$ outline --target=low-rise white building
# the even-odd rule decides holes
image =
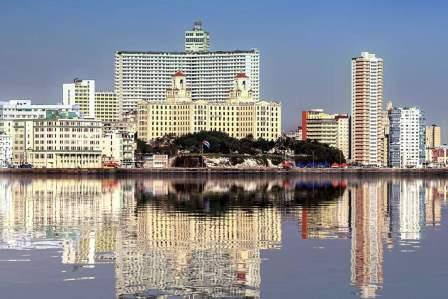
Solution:
[[[153,154],[155,155],[145,158],[143,166],[145,168],[164,168],[169,167],[169,160],[168,155]]]
[[[6,167],[10,165],[11,164],[12,152],[12,145],[10,136],[9,136],[4,133],[0,133],[0,167]]]
[[[268,140],[275,140],[281,136],[281,106],[280,102],[254,100],[249,84],[249,78],[244,74],[238,74],[235,79],[235,85],[226,101],[192,100],[191,91],[187,86],[185,74],[178,72],[172,77],[172,88],[167,90],[166,101],[141,101],[138,106],[138,123],[137,132],[140,139],[148,141],[168,135],[178,136],[203,131],[217,131],[224,132],[235,138],[242,138],[252,135],[255,139],[262,138]]]
[[[111,162],[123,167],[130,167],[134,165],[134,156],[136,148],[136,143],[134,139],[134,134],[124,131],[113,130],[104,133],[102,140],[102,154],[103,164],[107,162]]]
[[[72,112],[80,116],[80,109],[79,105],[73,104],[33,104],[31,100],[25,100],[10,100],[6,102],[0,102],[0,120],[32,119],[45,118],[46,116],[46,111],[53,111],[55,110],[63,112]]]

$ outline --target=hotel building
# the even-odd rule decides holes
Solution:
[[[378,57],[374,54],[363,51],[359,57],[352,58],[352,112],[351,135],[351,161],[366,165],[376,165],[380,166],[384,164],[383,153],[384,148],[383,143],[382,108],[383,102],[383,59]]]
[[[400,108],[394,107],[389,114],[389,128],[390,133],[389,138],[389,167],[422,167],[425,159],[425,128],[423,112],[419,109],[415,107],[407,108]]]
[[[172,88],[167,89],[165,101],[140,101],[138,108],[138,138],[147,141],[168,135],[180,136],[201,131],[217,131],[224,132],[235,138],[243,138],[250,135],[257,139],[276,140],[281,134],[281,104],[277,102],[260,101],[255,99],[249,85],[249,78],[244,74],[238,74],[234,80],[234,87],[225,101],[192,100],[192,89],[187,88],[186,77],[182,72],[177,72],[172,78]]]
[[[321,109],[312,109],[314,110],[302,111],[302,140],[314,140],[331,146],[337,148],[343,152],[345,158],[349,158],[349,118],[347,114],[327,114]]]
[[[190,85],[192,100],[223,101],[227,99],[229,90],[233,88],[235,76],[239,73],[246,73],[251,79],[253,96],[255,100],[259,100],[260,86],[260,56],[258,50],[208,51],[209,45],[208,33],[196,24],[193,30],[185,32],[185,52],[156,52],[134,51],[119,51],[115,53],[115,91],[124,111],[135,110],[140,100],[161,101],[165,99],[165,92],[170,87],[172,74],[179,70],[185,74]],[[199,35],[199,37],[194,37],[190,34]]]

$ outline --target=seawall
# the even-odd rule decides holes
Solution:
[[[95,169],[69,169],[47,168],[34,168],[30,169],[10,168],[0,169],[0,174],[19,175],[23,174],[34,175],[54,174],[67,175],[129,175],[164,174],[181,174],[185,175],[206,174],[235,174],[268,175],[311,174],[357,175],[359,176],[380,175],[391,175],[395,176],[400,175],[423,176],[448,176],[448,168],[402,169],[380,168],[347,168],[343,169],[327,168],[296,168],[287,170],[283,169],[269,168],[144,168],[131,168],[105,169],[101,168]]]

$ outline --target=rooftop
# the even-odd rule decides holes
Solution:
[[[161,54],[170,55],[184,55],[199,56],[203,56],[213,54],[211,55],[230,54],[248,54],[259,53],[259,49],[252,49],[250,50],[240,50],[224,51],[220,51],[198,52],[190,52],[162,51],[123,51],[121,50],[116,52],[117,55],[128,54],[152,54],[157,55]]]

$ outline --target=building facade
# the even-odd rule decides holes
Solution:
[[[301,126],[302,132],[302,140],[314,140],[331,146],[340,149],[343,153],[345,158],[349,158],[349,118],[347,114],[327,114],[321,109],[312,109],[314,110],[302,111],[302,118]]]
[[[389,117],[390,128],[389,145],[389,167],[396,167],[404,168],[408,167],[422,167],[425,160],[425,128],[423,112],[419,109],[415,107],[407,108],[396,107],[391,110]]]
[[[115,53],[115,91],[122,106],[123,111],[136,110],[139,100],[160,101],[165,100],[165,92],[170,87],[172,74],[179,70],[185,74],[188,80],[193,100],[225,101],[228,97],[228,93],[233,87],[235,76],[239,73],[246,73],[251,79],[251,83],[254,99],[258,100],[260,92],[260,55],[258,50],[213,51],[208,52],[208,35],[202,29],[187,31],[185,44],[187,52],[169,52],[119,51]],[[196,41],[196,37],[191,37],[190,34],[199,34],[203,36]]]
[[[241,138],[251,135],[255,138],[262,138],[268,140],[276,140],[281,134],[281,104],[276,102],[260,101],[254,99],[252,91],[249,86],[249,78],[244,74],[238,74],[234,80],[234,86],[226,101],[192,100],[192,90],[186,86],[187,78],[182,72],[177,72],[172,78],[172,87],[167,90],[165,101],[140,101],[138,108],[138,138],[148,141],[168,135],[180,136],[201,131],[218,131],[227,133],[230,137]]]
[[[351,102],[352,106],[351,139],[351,161],[365,165],[375,165],[380,166],[384,164],[383,151],[384,151],[382,125],[383,86],[383,59],[378,57],[374,54],[363,51],[359,57],[352,58],[352,98]]]
[[[209,52],[209,33],[202,29],[202,21],[196,21],[193,25],[193,29],[185,31],[185,52]]]

